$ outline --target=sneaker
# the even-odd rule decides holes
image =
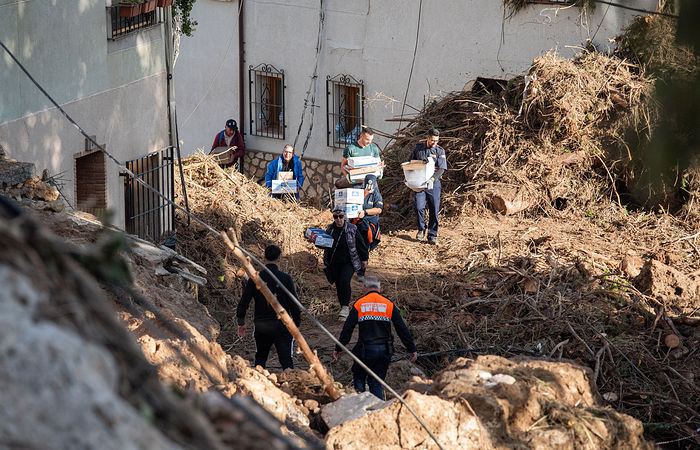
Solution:
[[[427,240],[428,243],[434,245],[438,244],[437,237],[429,236]]]
[[[425,230],[419,230],[416,235],[416,239],[419,240],[423,240],[425,237]]]
[[[347,306],[342,306],[340,311],[339,314],[339,320],[344,321],[346,320],[349,314],[349,307]]]

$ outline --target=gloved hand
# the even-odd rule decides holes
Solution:
[[[428,190],[432,190],[433,189],[434,181],[431,177],[429,180],[428,180],[424,183],[424,187]]]

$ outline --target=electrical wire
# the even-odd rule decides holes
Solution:
[[[419,4],[419,8],[417,21],[416,34],[411,66],[410,70],[406,89],[402,105],[401,113],[399,123],[399,129],[401,129],[402,121],[405,109],[408,94],[412,78],[419,40],[420,26],[421,23],[422,7],[423,0],[420,0]]]
[[[672,14],[658,11],[652,11],[628,6],[617,3],[607,1],[603,0],[591,0],[597,3],[605,4],[611,6],[643,13],[651,15],[658,15],[671,18],[678,19],[680,16]]]
[[[302,159],[311,137],[313,126],[316,104],[316,95],[318,88],[318,69],[323,42],[322,36],[325,25],[325,11],[324,13],[325,4],[325,0],[320,0],[319,13],[319,18],[316,47],[316,58],[314,66],[314,70],[310,80],[309,89],[307,90],[301,115],[299,127],[293,143],[295,149],[300,136],[306,115],[307,107],[311,107],[309,128],[299,158]]]
[[[442,450],[440,443],[420,417],[404,399],[346,347],[309,312],[296,296],[291,293],[265,264],[243,247],[232,243],[236,248],[242,252],[263,270],[270,275],[277,285],[302,311],[306,313],[314,324],[330,337],[332,341],[346,353],[371,376],[375,379],[404,405],[426,431],[438,447]],[[0,39],[0,45],[33,83],[77,130],[89,141],[93,144],[126,173],[143,186],[214,234],[221,237],[223,233],[218,231],[210,225],[169,199],[136,175],[85,132],[81,126],[69,115],[63,109],[33,77],[9,49],[5,45]]]

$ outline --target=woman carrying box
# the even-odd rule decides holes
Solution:
[[[296,181],[297,187],[297,191],[295,194],[296,199],[299,199],[299,191],[303,184],[304,178],[300,160],[294,154],[294,146],[287,144],[284,148],[282,153],[279,157],[268,164],[265,178],[266,184],[271,193],[273,180],[277,180],[280,173],[291,172],[292,179]],[[270,193],[271,196],[277,198],[281,198],[287,194],[274,194]]]
[[[347,221],[345,213],[342,209],[336,208],[333,212],[334,222],[327,227],[326,232],[333,237],[333,246],[324,250],[324,271],[329,281],[336,284],[337,297],[341,307],[339,318],[343,322],[349,314],[349,304],[351,296],[351,281],[353,274],[366,268],[368,259],[368,248],[366,243],[356,226]]]

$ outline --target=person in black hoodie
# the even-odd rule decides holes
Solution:
[[[349,304],[351,296],[351,280],[354,273],[359,272],[367,267],[369,252],[367,244],[357,227],[346,220],[345,212],[337,207],[333,212],[334,222],[327,227],[326,232],[333,237],[333,246],[324,250],[324,264],[328,279],[331,283],[335,282],[338,300],[341,307],[339,315],[340,321],[345,321],[349,313]]]
[[[278,318],[274,310],[268,303],[262,292],[257,289],[253,280],[249,279],[245,287],[240,301],[237,307],[238,335],[243,338],[246,334],[245,319],[246,312],[252,299],[254,299],[254,335],[256,346],[255,364],[265,368],[269,352],[274,343],[282,369],[293,368],[293,338],[285,326]],[[281,288],[266,271],[261,271],[260,276],[277,299],[290,315],[295,324],[299,327],[301,316],[299,307]],[[296,298],[297,296],[291,276],[279,270],[277,264],[281,255],[281,249],[275,245],[269,245],[265,250],[265,265]]]

